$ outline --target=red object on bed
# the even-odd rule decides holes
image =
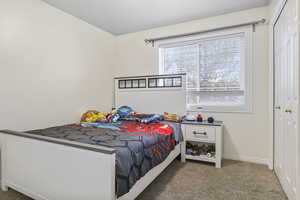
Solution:
[[[124,122],[120,127],[121,130],[125,132],[132,133],[142,132],[151,133],[155,133],[163,135],[169,135],[173,133],[173,128],[169,125],[157,122],[157,123],[146,124],[142,124],[142,123],[127,121],[129,122]]]

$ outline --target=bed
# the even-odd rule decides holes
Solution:
[[[167,134],[153,131],[134,131],[131,127],[150,128],[135,122],[121,121],[114,125],[118,127],[119,131],[97,128],[85,128],[74,124],[24,132],[20,132],[8,130],[1,131],[2,142],[1,157],[1,188],[5,191],[12,188],[35,199],[48,200],[86,199],[93,200],[134,200],[182,151],[181,145],[182,135],[179,123],[161,122],[161,125],[167,125],[172,131]],[[182,115],[185,110],[185,74],[178,75],[123,77],[115,78],[115,106],[128,105],[139,111],[160,113],[164,111],[175,112]],[[171,103],[165,96],[171,97],[176,95],[176,99]]]

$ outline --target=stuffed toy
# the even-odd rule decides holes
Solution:
[[[133,109],[127,106],[121,106],[120,108],[112,110],[108,115],[107,118],[109,122],[116,122],[121,118],[126,118],[130,115],[136,113],[132,110]]]
[[[102,122],[106,122],[107,120],[106,121],[106,116],[102,113],[98,111],[94,110],[90,110],[86,112],[82,115],[81,122],[81,123],[85,123]]]

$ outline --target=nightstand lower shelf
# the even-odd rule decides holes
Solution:
[[[201,161],[207,162],[216,163],[216,158],[210,158],[204,155],[196,156],[198,155],[193,156],[195,155],[187,155],[186,153],[185,158],[187,159]]]

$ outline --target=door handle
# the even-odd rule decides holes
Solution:
[[[288,113],[292,113],[292,110],[290,109],[286,109],[285,112]]]
[[[275,106],[274,109],[276,109],[280,110],[282,108],[279,106]]]

